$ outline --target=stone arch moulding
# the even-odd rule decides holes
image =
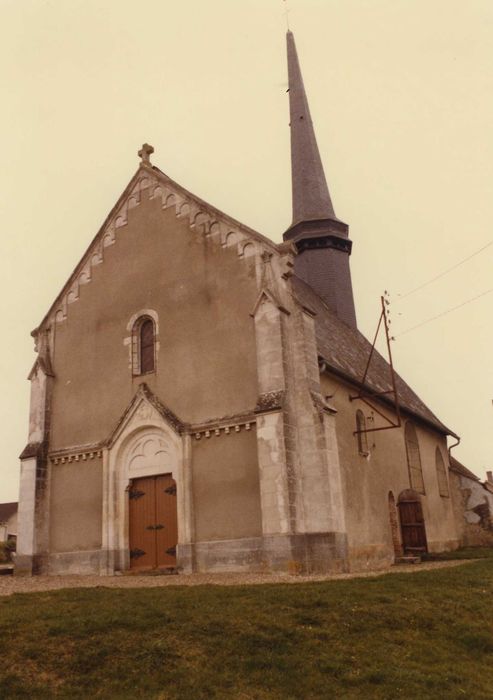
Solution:
[[[388,496],[388,501],[389,517],[392,541],[394,557],[394,559],[401,557],[403,553],[401,541],[397,508],[394,495],[392,491],[389,491]]]
[[[101,573],[110,575],[117,571],[123,571],[129,569],[129,540],[128,489],[133,478],[170,473],[177,485],[177,508],[178,532],[177,567],[187,569],[180,557],[180,546],[185,552],[192,539],[192,512],[190,451],[190,436],[177,431],[175,425],[156,408],[143,391],[139,391],[130,409],[126,414],[103,457],[103,528],[102,537],[104,554]]]
[[[159,333],[159,321],[157,312],[153,309],[147,308],[143,308],[133,314],[130,318],[127,324],[126,328],[129,333],[131,333],[135,324],[139,318],[146,316],[150,317],[155,323],[156,335],[160,334]]]
[[[134,376],[138,377],[141,374],[140,369],[140,362],[138,346],[138,323],[140,319],[150,318],[154,324],[154,367],[156,368],[160,347],[159,336],[159,318],[157,313],[154,309],[144,308],[134,313],[130,318],[127,324],[126,328],[128,335],[123,338],[123,345],[128,348],[128,366]]]

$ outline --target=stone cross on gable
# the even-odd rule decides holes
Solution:
[[[138,156],[140,157],[143,164],[149,164],[150,166],[150,155],[154,152],[154,148],[150,145],[146,143],[142,145],[142,147],[138,152]]]

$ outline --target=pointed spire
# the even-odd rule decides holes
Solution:
[[[315,136],[300,68],[293,33],[287,30],[287,46],[290,112],[293,218],[292,224],[283,235],[284,241],[291,241],[296,245],[297,254],[294,260],[294,273],[306,282],[344,322],[356,328],[356,318],[349,265],[352,243],[348,237],[348,226],[336,217],[329,192]]]
[[[289,91],[291,147],[292,187],[293,225],[302,221],[326,219],[336,219],[324,172],[318,148],[296,49],[293,33],[288,30],[287,35],[287,48]]]

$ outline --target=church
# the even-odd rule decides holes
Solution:
[[[403,557],[456,548],[459,542],[449,490],[447,436],[456,437],[428,408],[357,329],[349,262],[352,245],[347,224],[336,216],[321,161],[292,32],[287,33],[291,147],[293,220],[279,245],[192,194],[150,162],[154,148],[144,143],[138,168],[33,335],[38,356],[29,375],[31,392],[28,442],[21,455],[18,540],[16,574],[116,574],[158,570],[175,573],[236,571],[341,572],[382,568]]]

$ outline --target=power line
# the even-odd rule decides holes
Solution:
[[[468,261],[474,257],[482,252],[490,246],[493,245],[493,239],[485,245],[468,256],[444,271],[425,282],[413,289],[402,295],[398,295],[399,299],[395,302],[397,303],[407,297],[427,286],[433,282],[439,279]]]
[[[409,328],[395,336],[394,339],[410,332],[420,327],[446,315],[492,292],[493,292],[493,288],[490,288],[482,293],[468,300],[467,300],[456,306],[444,311],[439,314],[424,321],[410,328]]]

